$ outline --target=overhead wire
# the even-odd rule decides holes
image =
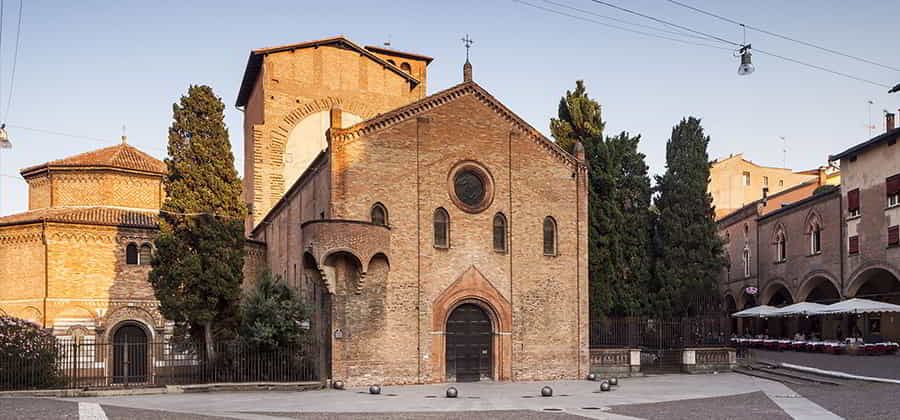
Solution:
[[[15,44],[9,89],[6,109],[3,115],[2,121],[6,121],[9,115],[14,91],[16,70],[17,64],[17,59],[19,52],[20,39],[22,20],[23,0],[20,0],[16,33]]]
[[[689,41],[689,40],[675,38],[663,35],[655,34],[603,22],[597,20],[582,16],[575,15],[564,11],[546,7],[523,0],[513,0],[513,2],[551,13],[604,26],[645,36],[672,41],[689,45],[711,48],[730,50],[729,48],[725,48],[718,46]]]
[[[590,15],[594,17],[621,23],[623,24],[665,33],[673,35],[689,37],[697,39],[705,40],[706,37],[680,31],[669,30],[654,26],[642,24],[619,18],[601,14],[567,4],[551,0],[543,0],[544,3],[550,4],[567,9],[576,11]]]
[[[736,20],[686,4],[677,0],[665,0],[673,4],[723,21],[744,27],[751,30],[778,38],[823,51],[836,55],[895,71],[900,72],[900,67],[891,66],[868,59],[850,54],[785,35],[748,24],[740,22]]]
[[[602,5],[627,13],[647,19],[669,26],[707,37],[714,40],[741,48],[746,45],[682,25],[629,9],[601,0],[589,0],[595,3]],[[868,79],[807,62],[783,55],[756,48],[753,51],[783,60],[836,75],[877,86],[891,89],[890,85],[878,82]]]

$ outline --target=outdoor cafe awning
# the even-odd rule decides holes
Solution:
[[[786,316],[809,315],[818,313],[828,307],[828,305],[821,304],[810,302],[800,302],[780,308],[779,308],[772,312],[769,316]]]
[[[754,307],[743,310],[735,313],[731,315],[732,317],[743,318],[761,318],[771,316],[771,313],[778,309],[772,306],[764,305],[760,305]]]
[[[853,298],[829,305],[813,313],[814,314],[839,314],[848,313],[852,314],[865,313],[892,312],[900,312],[900,305],[859,298]]]

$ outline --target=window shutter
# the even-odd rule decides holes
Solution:
[[[900,174],[896,174],[886,179],[886,190],[887,196],[889,196],[900,193]]]
[[[849,191],[847,195],[848,199],[848,211],[852,212],[859,210],[860,206],[859,193],[859,189],[856,189]]]
[[[900,226],[896,225],[888,228],[888,245],[900,245]]]
[[[855,254],[859,253],[859,239],[858,234],[857,236],[853,236],[849,238],[849,253],[851,254]]]

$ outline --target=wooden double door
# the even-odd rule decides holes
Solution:
[[[492,379],[493,353],[493,328],[489,317],[482,308],[474,304],[467,303],[459,306],[451,314],[447,322],[446,331],[446,368],[448,381],[468,382]]]

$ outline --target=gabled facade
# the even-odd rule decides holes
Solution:
[[[340,379],[352,384],[442,382],[486,379],[517,380],[577,378],[588,370],[587,216],[586,171],[582,156],[571,156],[532,128],[471,79],[458,85],[361,120],[347,116],[350,100],[338,97],[327,111],[328,126],[323,129],[325,145],[250,232],[253,239],[266,245],[259,263],[284,278],[317,306],[311,325],[326,349],[320,362],[325,378]]]

